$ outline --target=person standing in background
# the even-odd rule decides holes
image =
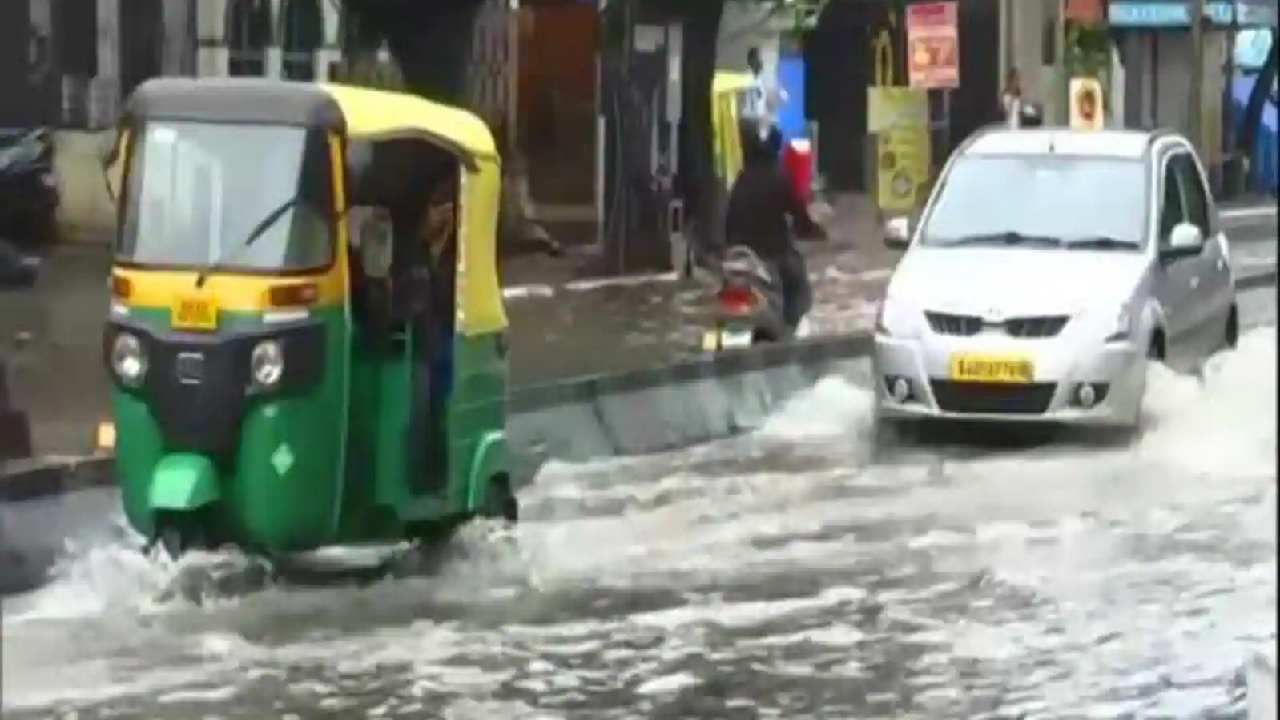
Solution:
[[[787,101],[788,97],[785,91],[775,87],[773,83],[767,82],[764,76],[764,68],[759,48],[753,47],[748,50],[747,63],[753,82],[752,86],[744,92],[740,113],[742,118],[756,121],[762,126],[761,137],[767,137],[768,130],[777,125],[776,116],[779,106]]]
[[[1005,120],[1011,129],[1018,129],[1021,124],[1023,101],[1020,74],[1017,67],[1009,68],[1001,101]]]

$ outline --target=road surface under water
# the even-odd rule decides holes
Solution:
[[[456,557],[433,572],[361,586],[271,588],[195,605],[154,599],[179,569],[141,558],[125,539],[72,549],[48,587],[4,603],[2,676],[5,717],[277,717],[570,718],[1137,717],[1244,716],[1243,666],[1251,654],[1276,639],[1276,337],[1271,326],[1248,332],[1237,350],[1214,357],[1199,380],[1153,367],[1143,434],[1128,442],[1062,436],[1049,443],[935,441],[922,446],[872,446],[870,394],[840,378],[827,378],[749,436],[665,455],[548,467],[522,497],[525,521],[513,534],[474,525],[455,544]],[[234,557],[189,559],[190,563],[248,564]]]

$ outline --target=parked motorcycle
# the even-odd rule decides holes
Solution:
[[[0,235],[20,244],[44,244],[53,239],[56,210],[60,202],[54,166],[54,148],[52,136],[48,129],[0,128]]]
[[[716,295],[716,307],[714,327],[704,333],[703,350],[710,352],[749,347],[761,343],[782,342],[803,334],[808,322],[802,318],[797,330],[785,322],[783,312],[784,303],[782,289],[777,270],[746,246],[733,246],[727,250],[721,263],[721,286]]]

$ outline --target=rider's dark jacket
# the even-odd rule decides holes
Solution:
[[[789,215],[797,232],[805,234],[813,230],[814,225],[803,202],[798,198],[780,164],[777,149],[780,140],[775,135],[769,141],[744,142],[744,167],[732,188],[728,201],[725,238],[727,245],[746,245],[765,261],[776,262],[790,252],[794,246],[791,231],[787,221]]]

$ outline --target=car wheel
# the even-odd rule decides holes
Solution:
[[[1239,339],[1238,310],[1237,306],[1233,304],[1230,309],[1226,324],[1224,342],[1224,347],[1233,350],[1237,348]]]
[[[1147,356],[1149,360],[1157,362],[1163,362],[1166,358],[1166,347],[1164,335],[1162,331],[1158,330],[1153,334],[1149,347]]]

